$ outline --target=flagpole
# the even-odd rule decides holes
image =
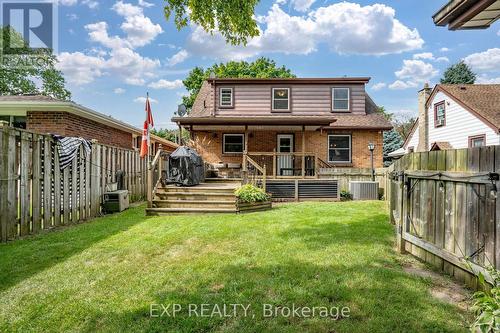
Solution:
[[[148,143],[148,161],[150,162],[152,161],[151,154],[151,134],[149,128],[149,124],[148,127],[148,134],[149,138]],[[149,92],[147,92],[147,102],[149,99]]]

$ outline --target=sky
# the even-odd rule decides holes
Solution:
[[[366,89],[377,104],[402,117],[416,116],[417,110],[417,92],[425,83],[436,84],[448,66],[463,59],[477,72],[479,83],[500,83],[500,22],[486,30],[452,31],[433,25],[432,16],[447,0],[348,1],[318,0],[282,0],[260,1],[255,13],[261,34],[250,40],[246,47],[227,45],[218,32],[211,36],[193,23],[178,32],[172,20],[167,21],[163,14],[163,0],[59,0],[58,13],[58,68],[63,72],[74,101],[87,107],[140,127],[144,120],[144,104],[146,93],[150,94],[156,128],[174,128],[170,120],[185,92],[182,81],[194,66],[208,67],[216,62],[231,60],[253,60],[261,56],[268,57],[289,68],[299,77],[319,77],[370,76],[371,80]]]

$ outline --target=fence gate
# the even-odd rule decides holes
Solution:
[[[500,203],[497,198],[498,178],[500,171],[500,145],[475,148],[417,153],[406,155],[395,163],[391,174],[390,195],[391,219],[398,227],[398,246],[401,251],[406,251],[438,267],[474,287],[476,282],[474,275],[485,270],[489,266],[500,268]]]

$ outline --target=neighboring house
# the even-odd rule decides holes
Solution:
[[[391,125],[381,114],[377,113],[377,107],[364,89],[370,78],[292,78],[290,79],[210,79],[204,82],[191,111],[187,117],[176,117],[172,120],[190,131],[192,144],[207,162],[216,165],[220,168],[232,168],[237,172],[242,166],[244,151],[251,158],[267,168],[267,173],[275,176],[314,176],[319,167],[346,167],[367,168],[371,167],[368,143],[375,143],[374,158],[374,167],[382,167],[382,159],[383,131],[391,129]]]
[[[500,84],[479,84],[461,85],[438,84],[431,90],[427,85],[419,93],[419,117],[413,126],[403,145],[404,153],[416,151],[442,150],[494,145],[500,145]]]
[[[40,95],[17,95],[15,96],[0,96],[0,121],[5,121],[11,126],[43,134],[50,133],[65,136],[76,136],[91,140],[96,139],[99,143],[130,149],[139,149],[142,138],[142,130],[123,122],[70,101],[63,101]],[[173,151],[178,145],[165,139],[152,135],[151,140],[153,153],[161,143],[166,151]]]
[[[497,20],[500,18],[500,0],[451,0],[446,4],[433,16],[434,23],[439,26],[444,26],[448,25],[449,30],[474,29],[483,29],[487,28]]]

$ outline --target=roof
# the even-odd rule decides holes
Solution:
[[[350,114],[348,115],[335,115],[335,122],[330,127],[333,129],[370,129],[389,130],[393,128],[392,124],[381,114],[377,113],[371,113],[373,114],[359,115]]]
[[[106,125],[115,128],[138,135],[142,135],[143,130],[122,121],[95,111],[71,101],[66,101],[53,98],[49,96],[31,94],[29,95],[6,95],[0,96],[0,111],[3,109],[10,112],[21,111],[39,112],[50,111],[59,111],[68,112]],[[152,139],[164,145],[175,148],[178,144],[155,135],[151,135]]]
[[[438,84],[434,89],[427,102],[427,107],[437,92],[441,91],[452,98],[456,102],[485,122],[485,123],[498,132],[500,132],[500,84],[470,84],[466,85],[462,84],[458,85],[444,84]]]
[[[440,141],[438,142],[434,142],[431,146],[430,152],[431,151],[446,150],[453,149],[453,146],[447,141]]]
[[[176,117],[172,118],[172,122],[177,122],[183,125],[214,125],[218,124],[223,125],[308,125],[329,126],[336,121],[336,117],[332,116],[295,116],[274,115],[270,116],[253,116],[249,117],[243,116],[229,116],[207,117]]]
[[[439,26],[444,26],[448,25],[449,30],[468,29],[483,29],[487,28],[500,17],[500,0],[451,0],[446,4],[437,12],[433,16],[434,23]]]
[[[398,157],[402,156],[406,154],[406,150],[402,147],[394,151],[387,154],[387,156],[392,157]]]
[[[228,84],[232,83],[245,84],[245,83],[252,84],[256,84],[260,83],[265,84],[274,83],[288,83],[311,84],[366,84],[370,81],[371,77],[342,77],[338,78],[222,78],[208,79],[207,81],[211,83],[219,83]]]

